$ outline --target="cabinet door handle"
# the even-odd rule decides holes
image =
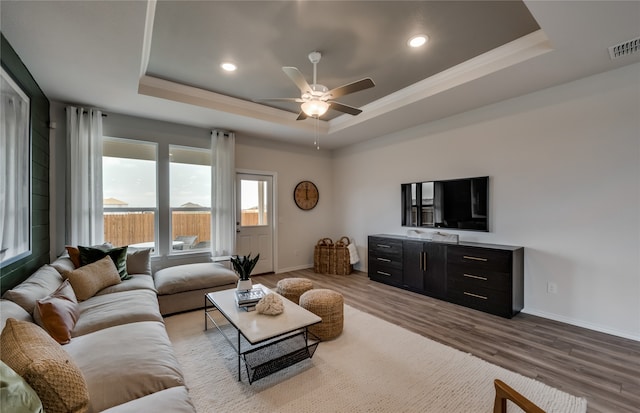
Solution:
[[[468,256],[464,255],[463,258],[466,259],[472,260],[485,262],[488,261],[488,260],[489,259],[480,257]]]
[[[391,274],[389,273],[384,272],[380,271],[377,271],[377,275],[378,274],[386,276],[391,276]]]
[[[465,295],[486,300],[488,299],[488,297],[471,293],[465,291],[464,294]]]
[[[378,261],[387,262],[392,262],[390,261],[392,260],[378,257],[376,258]]]
[[[427,253],[428,252],[424,251],[422,253],[422,258],[421,263],[422,267],[422,271],[426,272],[427,270],[427,257],[428,259]]]
[[[468,274],[464,273],[463,276],[465,277],[487,281],[488,279],[489,278],[470,274]]]
[[[384,248],[391,248],[391,246],[389,245],[381,244],[377,244],[377,247]]]

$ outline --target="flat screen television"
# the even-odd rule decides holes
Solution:
[[[469,178],[401,184],[402,198],[402,225],[412,227],[447,228],[462,230],[489,231],[488,213],[489,209],[489,176]]]

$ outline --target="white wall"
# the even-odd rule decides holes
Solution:
[[[525,246],[525,312],[640,340],[640,65],[637,64],[503,102],[344,149],[334,154],[334,206],[339,228],[354,237],[365,260],[367,236],[378,233],[405,234],[407,229],[400,226],[400,183],[488,175],[490,179],[490,233],[456,231],[462,240]],[[558,294],[547,294],[547,282],[557,283]],[[366,259],[359,268],[366,269]]]
[[[239,138],[236,143],[236,168],[243,169],[275,172],[277,179],[276,207],[277,211],[277,272],[284,272],[313,266],[313,249],[318,240],[324,237],[337,238],[334,232],[333,193],[332,161],[328,152],[316,150],[310,142],[308,146],[299,148],[269,143],[255,139]],[[296,184],[303,180],[309,180],[315,183],[319,192],[319,200],[317,206],[309,211],[303,211],[296,206],[293,199],[293,192]]]

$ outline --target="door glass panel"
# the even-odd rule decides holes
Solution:
[[[269,225],[268,219],[267,202],[267,181],[263,180],[248,180],[242,179],[240,183],[241,198],[241,207],[240,226],[264,226]]]

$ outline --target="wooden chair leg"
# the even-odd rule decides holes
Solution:
[[[496,394],[494,404],[494,413],[507,413],[507,400],[511,401],[527,413],[545,413],[543,410],[512,388],[497,378],[494,383]]]

